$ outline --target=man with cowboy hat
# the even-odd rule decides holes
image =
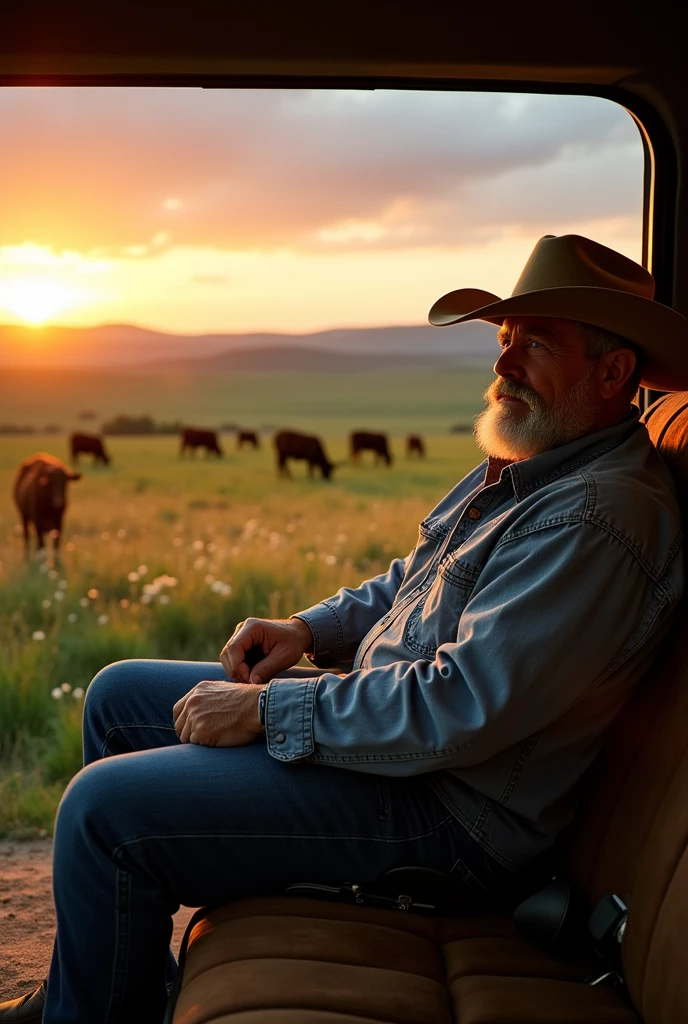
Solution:
[[[239,624],[216,664],[123,661],[100,672],[88,692],[84,717],[85,769],[69,784],[56,821],[54,878],[58,931],[47,989],[0,1007],[0,1022],[42,1020],[55,1024],[153,1024],[162,1020],[166,982],[175,969],[166,952],[177,906],[215,904],[305,879],[322,883],[371,882],[390,869],[415,864],[451,872],[471,907],[517,890],[520,874],[547,852],[574,812],[576,784],[599,750],[605,730],[636,684],[684,589],[680,519],[672,482],[632,403],[639,382],[661,391],[688,388],[688,320],[653,300],[653,278],[639,264],[587,238],[571,235],[539,240],[510,298],[465,288],[442,297],[430,311],[430,322],[443,326],[481,318],[497,325],[500,351],[475,436],[488,458],[457,484],[420,525],[417,547],[386,572],[283,621],[251,619]],[[305,653],[320,670],[292,668]]]

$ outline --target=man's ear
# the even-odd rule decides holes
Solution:
[[[623,389],[635,370],[637,361],[635,353],[629,348],[619,348],[605,354],[599,358],[599,370],[600,396],[605,399],[615,398]]]

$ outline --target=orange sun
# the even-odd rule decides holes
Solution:
[[[78,304],[81,298],[74,289],[58,281],[42,276],[20,276],[6,279],[0,282],[0,306],[27,323],[36,326],[46,323],[49,319],[69,307]]]

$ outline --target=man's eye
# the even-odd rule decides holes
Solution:
[[[533,338],[528,338],[527,343],[529,347],[543,347],[541,342],[537,339]]]

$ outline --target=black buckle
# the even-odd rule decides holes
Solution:
[[[399,893],[393,896],[371,891],[356,883],[346,883],[340,886],[331,886],[313,883],[293,883],[286,888],[285,893],[292,896],[324,899],[358,905],[397,910],[406,912],[413,911],[429,913],[437,912],[438,908],[436,904],[414,900],[412,896],[405,893]]]

